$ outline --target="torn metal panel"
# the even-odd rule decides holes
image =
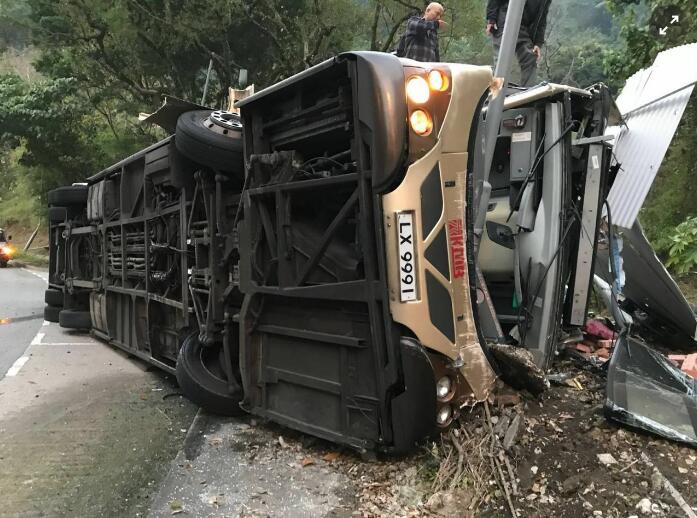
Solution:
[[[622,165],[608,197],[614,224],[627,229],[631,228],[648,193],[690,98],[697,76],[697,68],[686,64],[697,62],[697,44],[690,44],[660,52],[651,67],[639,71],[629,78],[616,102],[627,124],[610,127],[607,131],[616,135],[614,151],[617,161]]]
[[[660,353],[631,337],[621,337],[617,342],[612,358],[609,365],[605,406],[606,415],[611,419],[626,425],[665,437],[669,439],[697,446],[697,380],[685,374]]]
[[[182,113],[197,110],[210,110],[211,108],[170,96],[166,96],[162,106],[152,114],[141,113],[139,116],[140,121],[158,125],[170,134],[175,132],[177,120]]]
[[[671,276],[658,258],[643,232],[638,219],[629,231],[625,231],[623,236],[624,248],[622,254],[626,282],[623,292],[624,298],[654,321],[654,327],[660,326],[662,335],[670,337],[672,346],[691,348],[697,347],[697,317]],[[600,244],[598,249],[596,273],[609,283],[613,283],[608,265],[608,252],[606,244]]]
[[[568,92],[582,97],[591,98],[592,94],[587,90],[574,87],[568,85],[564,85],[552,83],[545,83],[518,93],[512,94],[507,96],[504,103],[504,109],[509,109],[525,105],[537,100],[557,95],[561,93]]]

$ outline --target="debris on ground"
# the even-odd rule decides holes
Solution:
[[[521,347],[516,347],[504,344],[490,343],[487,346],[489,351],[495,360],[500,372],[501,379],[507,383],[512,387],[519,390],[526,390],[534,395],[538,395],[548,388],[549,384],[545,377],[544,373],[535,363],[530,351]]]
[[[617,332],[611,327],[610,323],[600,319],[589,319],[584,326],[582,340],[575,342],[566,344],[566,350],[597,365],[601,365],[611,357],[614,346],[618,336]]]

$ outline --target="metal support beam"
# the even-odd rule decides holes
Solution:
[[[491,188],[488,181],[491,168],[502,115],[505,96],[511,67],[515,53],[517,40],[525,4],[525,0],[509,0],[508,7],[499,54],[494,76],[504,80],[500,90],[489,99],[486,116],[486,127],[484,161],[482,176],[477,183],[476,190],[475,217],[475,250],[478,251],[478,246],[483,230],[486,218],[486,214]]]

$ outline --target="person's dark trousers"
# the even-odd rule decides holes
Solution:
[[[526,87],[532,86],[536,83],[537,73],[537,59],[533,51],[533,42],[528,38],[519,38],[516,47],[516,56],[520,66],[521,72],[521,76],[520,85]],[[493,36],[494,56],[494,68],[496,67],[502,36]]]

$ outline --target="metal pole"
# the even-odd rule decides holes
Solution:
[[[204,106],[206,105],[204,103],[206,98],[209,82],[210,76],[212,69],[213,63],[213,59],[211,58],[209,62],[206,78],[203,92],[200,104]]]
[[[486,115],[486,128],[484,160],[484,168],[482,172],[482,176],[477,185],[477,207],[475,224],[476,246],[483,231],[491,187],[488,181],[503,110],[503,106],[511,67],[515,54],[516,46],[524,8],[526,0],[509,0],[500,49],[494,74],[498,78],[503,78],[503,85],[496,95],[489,100]]]

